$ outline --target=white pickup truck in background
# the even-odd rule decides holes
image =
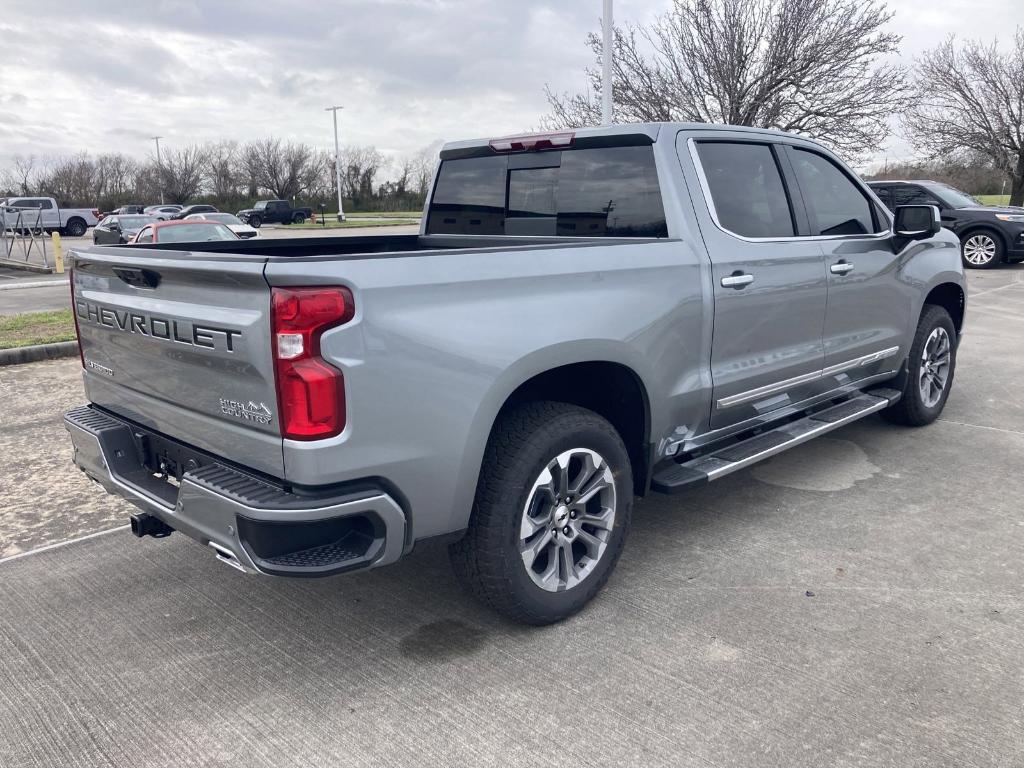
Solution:
[[[61,208],[54,197],[11,197],[0,199],[0,215],[4,220],[4,227],[42,230],[48,233],[56,231],[71,237],[80,237],[85,235],[88,228],[98,223],[100,213],[98,209],[82,208]]]

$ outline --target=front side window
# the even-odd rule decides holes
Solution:
[[[753,238],[793,237],[796,233],[790,204],[779,167],[772,149],[768,144],[729,142],[698,142],[696,146],[720,226],[735,234]]]
[[[136,242],[141,243],[151,243],[153,240],[153,228],[148,226],[141,230],[136,239]]]
[[[812,235],[834,236],[870,234],[877,231],[871,203],[846,173],[830,160],[815,152],[794,147],[791,155],[795,173],[799,183],[810,221]]]
[[[537,235],[579,237],[667,237],[667,227],[651,145],[595,148],[447,160],[442,162],[428,214],[427,234]]]

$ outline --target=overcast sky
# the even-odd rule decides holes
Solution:
[[[344,104],[340,116],[344,144],[373,144],[390,155],[411,152],[436,140],[496,135],[532,128],[546,111],[545,82],[560,90],[583,88],[583,68],[592,62],[583,38],[598,25],[602,0],[319,0],[315,2],[231,2],[187,0],[59,0],[0,0],[0,163],[15,153],[50,155],[118,150],[141,157],[152,151],[152,136],[160,134],[166,146],[223,138],[243,140],[272,135],[330,148],[333,140],[328,104]],[[891,0],[895,29],[903,34],[905,60],[950,35],[1011,38],[1014,25],[1024,24],[1024,0]],[[645,21],[668,8],[670,0],[615,0],[616,21]],[[888,151],[891,157],[905,151],[895,139]]]

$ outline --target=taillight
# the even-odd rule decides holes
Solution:
[[[562,148],[571,147],[574,141],[574,132],[557,132],[544,134],[533,134],[501,138],[490,140],[489,145],[492,150],[500,153]]]
[[[320,357],[320,337],[325,330],[348,322],[354,315],[354,301],[350,291],[343,287],[272,288],[272,320],[276,383],[282,437],[298,440],[317,440],[337,435],[344,429],[346,417],[343,373]]]
[[[80,359],[83,369],[85,368],[84,355],[81,339],[76,303],[74,287],[74,268],[72,267],[68,272],[68,277],[70,286],[71,298],[71,307],[76,333],[76,339],[78,343],[78,348]]]

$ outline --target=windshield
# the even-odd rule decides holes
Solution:
[[[962,208],[978,206],[984,204],[976,198],[953,187],[943,184],[934,184],[929,187],[944,200],[949,205],[954,208]]]
[[[149,223],[152,223],[157,220],[152,216],[132,215],[121,215],[117,220],[123,229],[139,229]]]
[[[158,230],[157,238],[159,243],[176,242],[194,242],[232,240],[237,239],[233,232],[222,224],[211,222],[204,223],[197,222],[189,224],[183,224],[163,227]]]
[[[257,210],[265,210],[269,202],[265,201],[260,201],[255,204],[254,209]]]

